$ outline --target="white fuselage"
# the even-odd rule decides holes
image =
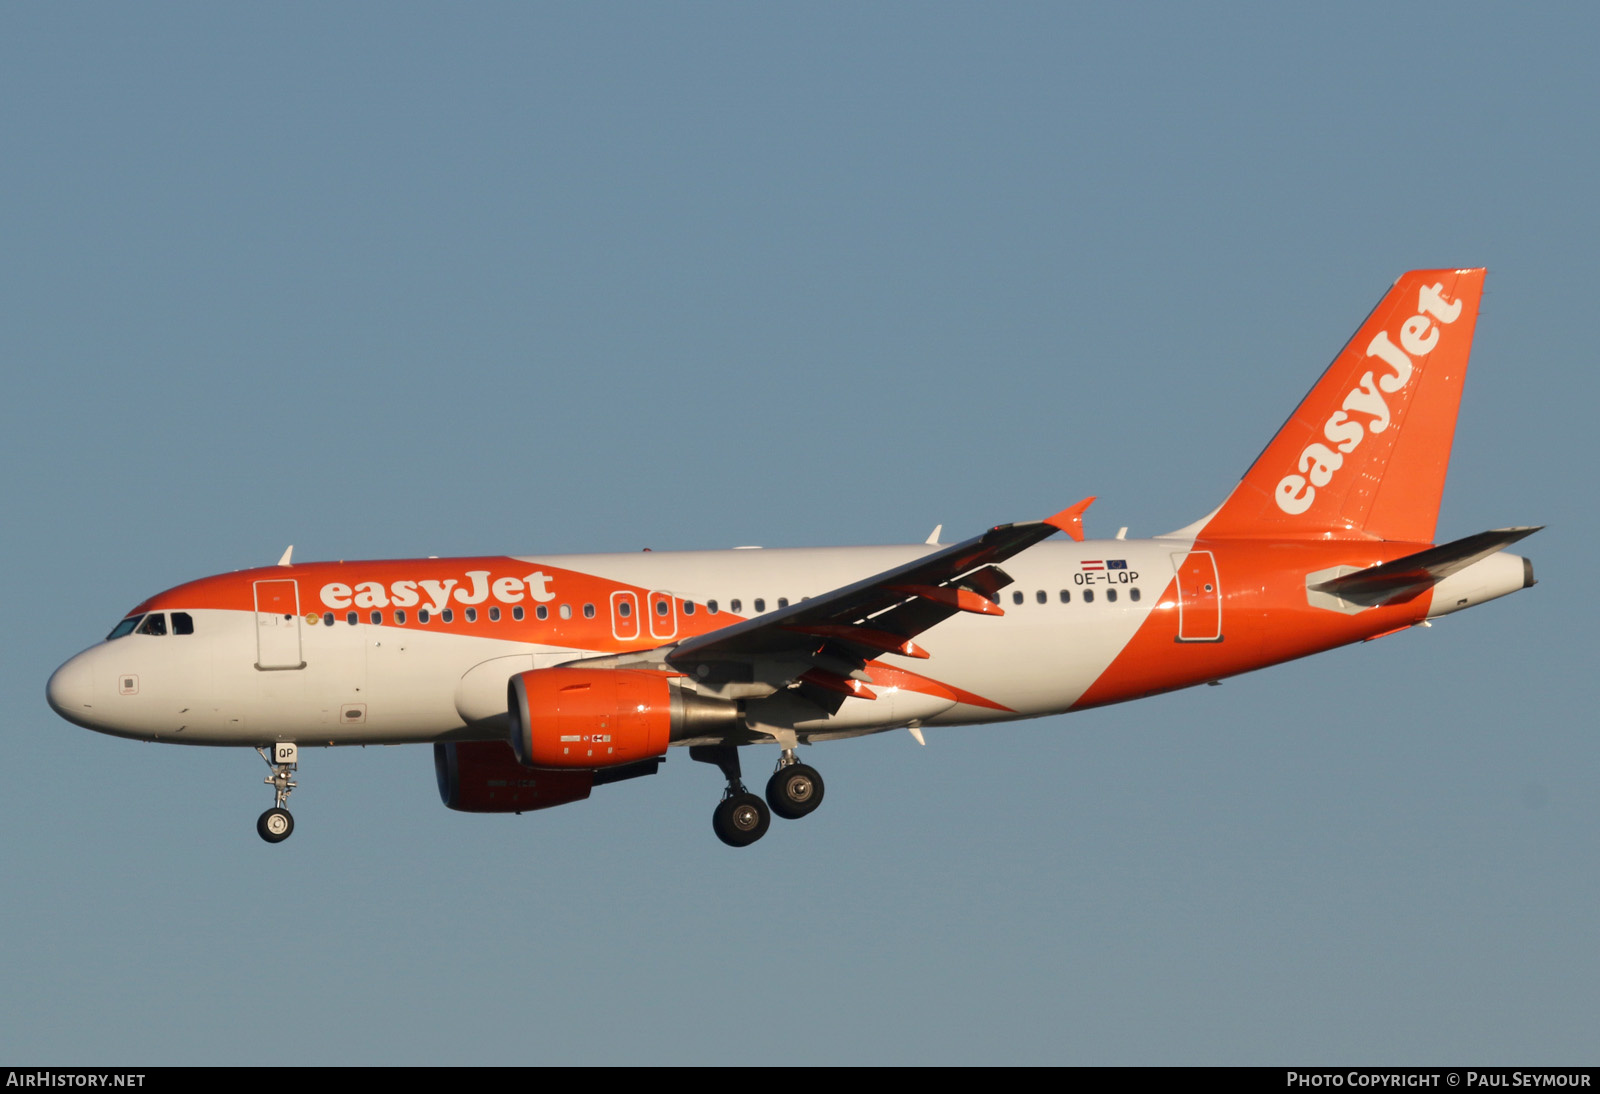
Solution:
[[[427,625],[394,626],[392,610],[375,626],[363,611],[292,613],[303,668],[259,669],[261,633],[257,612],[248,608],[204,608],[183,604],[180,597],[169,604],[193,617],[193,634],[131,634],[98,644],[64,664],[49,683],[52,706],[78,724],[113,734],[179,743],[238,745],[293,739],[308,744],[402,743],[489,737],[482,717],[504,712],[505,681],[512,674],[618,650],[613,604],[595,597],[589,640],[541,641],[532,620],[515,636],[496,637],[493,625],[472,627],[442,622],[437,609]],[[1014,582],[999,595],[1005,617],[957,615],[926,636],[927,661],[886,654],[881,660],[993,701],[984,707],[886,687],[873,701],[851,698],[828,722],[828,735],[869,732],[915,721],[946,725],[1065,712],[1107,667],[1159,602],[1185,541],[1041,543],[1006,564]],[[634,648],[650,648],[709,627],[708,604],[717,603],[717,626],[769,611],[880,572],[935,550],[920,545],[823,549],[764,549],[624,555],[521,557],[527,567],[591,575],[605,583],[671,593],[672,610],[637,626]],[[567,599],[558,578],[549,605],[553,623],[563,603],[581,623],[584,604]],[[300,579],[300,608],[322,608],[317,587]],[[287,580],[305,571],[296,565],[278,571]],[[1109,572],[1102,567],[1108,555],[1124,564]],[[1103,564],[1086,571],[1084,559]]]

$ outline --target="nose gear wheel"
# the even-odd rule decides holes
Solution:
[[[273,808],[266,811],[258,818],[257,829],[262,839],[269,843],[277,843],[286,839],[292,834],[294,823],[292,816],[286,809]]]

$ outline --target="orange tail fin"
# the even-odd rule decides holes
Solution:
[[[1485,269],[1416,270],[1402,276],[1357,331],[1201,532],[1204,537],[1254,536],[1370,538],[1425,543],[1432,542],[1478,310]]]

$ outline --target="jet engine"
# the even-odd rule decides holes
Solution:
[[[434,746],[435,767],[441,799],[452,810],[479,813],[527,812],[588,798],[594,781],[593,772],[585,770],[535,770],[520,764],[509,745],[504,741],[438,742]]]
[[[742,724],[736,703],[709,698],[674,685],[675,673],[629,669],[548,668],[513,675],[507,687],[511,745],[519,762],[531,767],[563,769],[600,769],[635,763],[662,756],[672,741],[733,730]]]

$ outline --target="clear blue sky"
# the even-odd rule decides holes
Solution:
[[[0,1060],[34,1063],[1290,1063],[1594,1063],[1600,1018],[1600,758],[1594,723],[1595,332],[1600,17],[1580,6],[1412,5],[229,5],[9,4],[0,7],[0,529],[10,622],[0,646],[6,791],[0,799]],[[1491,271],[1439,534],[1531,523],[1539,587],[1421,630],[1198,690],[1069,718],[829,744],[811,752],[829,783],[825,807],[738,853],[711,836],[717,773],[674,754],[661,774],[541,815],[473,818],[440,806],[426,747],[308,751],[301,766],[294,839],[270,848],[252,830],[271,797],[254,753],[135,744],[70,727],[44,705],[46,676],[149,593],[209,572],[298,559],[921,541],[936,522],[953,538],[1098,494],[1090,534],[1167,532],[1214,506],[1393,278],[1409,267],[1483,264]]]

